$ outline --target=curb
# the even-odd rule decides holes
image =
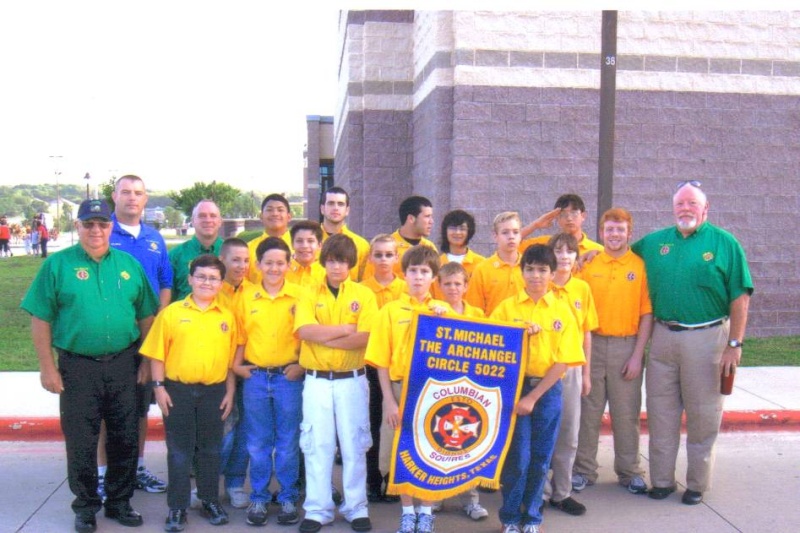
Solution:
[[[721,426],[721,432],[768,431],[800,431],[800,411],[794,410],[749,410],[745,411],[724,411]],[[2,417],[0,421],[0,441],[58,441],[63,440],[59,418]],[[150,417],[148,421],[148,440],[164,440],[165,435],[163,421],[159,418]],[[605,412],[601,425],[601,434],[611,434],[611,426],[609,414]],[[641,416],[641,425],[642,433],[647,433],[647,415],[643,412]],[[685,432],[685,417],[683,428]]]

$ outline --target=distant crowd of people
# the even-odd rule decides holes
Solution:
[[[54,240],[57,236],[56,230],[49,231],[41,214],[36,214],[30,224],[9,224],[6,216],[0,217],[0,257],[11,257],[14,255],[10,245],[15,244],[23,243],[26,255],[40,256],[44,258],[47,257],[47,245],[50,240]]]

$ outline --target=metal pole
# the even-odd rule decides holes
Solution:
[[[617,11],[602,11],[601,75],[600,98],[599,151],[597,213],[597,234],[598,242],[602,242],[601,237],[600,218],[604,212],[613,206],[614,141],[615,133],[615,108],[617,48]]]

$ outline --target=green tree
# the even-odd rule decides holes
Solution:
[[[175,208],[176,207],[168,206],[164,208],[165,224],[167,228],[178,228],[182,226],[184,222],[185,218],[184,214],[180,210]]]
[[[71,204],[64,202],[61,207],[60,217],[59,224],[59,228],[61,232],[67,232],[71,231],[73,216],[73,208]]]
[[[112,212],[113,212],[115,208],[115,204],[112,197],[112,193],[114,192],[116,182],[116,178],[112,175],[106,182],[101,184],[99,188],[99,194],[101,195],[101,199],[105,199],[107,202]]]
[[[233,205],[237,197],[242,194],[240,190],[225,184],[213,181],[209,184],[200,182],[196,182],[192,187],[181,190],[177,192],[171,192],[167,195],[175,202],[176,207],[182,211],[186,216],[190,216],[194,207],[200,200],[207,199],[214,200],[219,207],[223,217],[228,216],[233,209]]]
[[[24,216],[28,221],[32,220],[37,213],[44,212],[48,212],[49,206],[45,201],[34,199],[23,209]]]
[[[258,200],[254,193],[241,193],[234,201],[231,212],[226,214],[228,216],[238,218],[255,218],[259,216],[260,205]]]

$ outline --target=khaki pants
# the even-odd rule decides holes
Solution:
[[[386,420],[383,420],[380,429],[379,462],[379,468],[382,476],[387,476],[390,470],[393,442],[395,435],[395,430],[389,427]],[[392,382],[392,389],[395,400],[399,403],[402,391],[402,382]]]
[[[561,501],[571,496],[572,489],[571,478],[578,445],[578,436],[581,416],[582,366],[568,368],[562,380],[562,410],[560,427],[550,465],[552,476],[546,483],[544,489],[544,498],[556,501]]]
[[[644,473],[640,465],[639,449],[642,384],[642,373],[635,379],[630,381],[623,379],[622,368],[631,357],[636,343],[636,336],[614,337],[592,334],[591,390],[589,395],[582,398],[580,426],[577,455],[573,469],[574,473],[584,475],[594,483],[598,477],[597,451],[601,424],[606,404],[608,403],[612,426],[614,449],[615,453],[614,470],[620,482],[627,484],[633,476],[640,476]]]
[[[680,443],[681,415],[686,412],[686,436],[687,462],[686,485],[688,489],[703,492],[709,489],[714,459],[714,448],[721,422],[724,398],[720,393],[720,358],[728,339],[729,325],[727,321],[721,325],[708,329],[674,332],[659,323],[655,323],[646,375],[647,411],[650,440],[649,446],[651,482],[654,487],[670,487],[675,485],[675,466]]]

